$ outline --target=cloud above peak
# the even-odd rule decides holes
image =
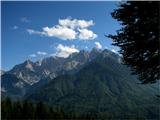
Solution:
[[[71,40],[76,39],[76,37],[77,33],[72,29],[62,26],[57,25],[57,26],[51,28],[47,27],[44,27],[43,30],[46,36],[52,37],[56,37],[63,40],[67,40],[67,39]]]
[[[45,36],[50,37],[54,37],[64,40],[73,40],[77,39],[84,40],[92,40],[96,38],[97,36],[93,31],[88,29],[88,27],[95,25],[95,23],[91,20],[88,21],[75,19],[67,18],[65,19],[59,19],[59,24],[52,27],[48,27],[48,26],[42,28],[42,31],[39,31],[31,29],[27,29],[27,32],[30,34],[36,34]]]
[[[92,40],[96,38],[98,36],[94,33],[93,32],[93,31],[86,29],[79,29],[79,37],[78,35],[79,39],[84,40]]]
[[[85,21],[87,20],[81,20],[75,19],[67,18],[65,19],[59,19],[59,24],[62,26],[64,26],[72,28],[72,29],[77,28],[86,28],[90,26],[93,26],[94,25],[93,20]]]
[[[98,42],[95,42],[96,48],[98,49],[102,49],[102,45]]]
[[[37,51],[36,53],[28,55],[30,56],[28,57],[34,58],[39,57],[43,57],[47,55],[49,53],[47,53],[43,51]]]
[[[61,44],[58,44],[56,48],[57,52],[56,51],[55,56],[60,57],[66,58],[71,54],[77,52],[79,52],[79,50],[75,48],[75,46],[74,45],[70,46],[66,46]]]

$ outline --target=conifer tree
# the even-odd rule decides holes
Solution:
[[[160,2],[152,1],[128,1],[121,4],[120,4],[119,8],[115,10],[111,13],[112,17],[121,23],[122,27],[120,30],[118,30],[116,35],[108,35],[108,37],[113,39],[113,45],[120,47],[121,50],[119,52],[122,54],[125,65],[126,64],[132,68],[133,74],[137,74],[142,82],[143,83],[151,83],[155,82],[160,79],[159,73],[160,69],[159,48],[160,42],[160,26],[159,21],[160,21],[159,17],[160,9]]]

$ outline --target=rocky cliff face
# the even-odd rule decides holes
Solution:
[[[75,53],[71,55],[67,58],[51,57],[45,58],[45,59],[34,62],[33,62],[30,60],[26,60],[24,63],[16,65],[15,67],[6,73],[17,75],[16,76],[21,79],[30,85],[32,85],[38,82],[42,79],[49,77],[53,79],[54,78],[58,75],[62,73],[63,74],[66,72],[73,71],[71,72],[78,70],[82,66],[93,59],[99,54],[103,51],[96,50],[98,49],[94,49],[90,52],[84,51],[80,51],[79,53]],[[105,51],[108,52],[110,51]]]
[[[60,75],[62,75],[68,73],[72,74],[76,72],[89,62],[96,58],[99,54],[104,54],[104,53],[108,54],[112,52],[108,51],[102,51],[95,49],[94,49],[90,52],[88,52],[83,50],[78,53],[74,53],[69,56],[70,57],[65,58],[55,57],[51,57],[45,58],[41,60],[34,62],[30,61],[32,60],[27,60],[24,62],[13,67],[10,71],[6,72],[5,73],[5,76],[3,76],[3,77],[2,81],[4,81],[4,78],[8,76],[9,75],[14,75],[20,81],[18,81],[12,85],[18,87],[16,88],[26,89],[26,87],[35,85],[36,84],[41,84],[41,81],[44,85],[45,81],[43,80],[48,79],[53,79]],[[7,81],[12,83],[12,79],[11,79]],[[2,87],[6,90],[6,88],[5,88],[2,83]],[[24,83],[25,85],[25,86],[23,85]],[[4,75],[3,73],[2,75]]]

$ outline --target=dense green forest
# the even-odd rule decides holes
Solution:
[[[63,111],[65,110],[61,107],[52,107],[48,105],[47,104],[40,101],[35,103],[32,102],[28,100],[18,101],[11,101],[10,98],[5,98],[1,103],[1,119],[4,120],[8,120],[12,119],[19,120],[17,119],[22,120],[22,119],[29,120],[33,119],[36,120],[45,120],[49,119],[54,120],[64,119],[75,120],[95,120],[99,119],[104,120],[115,120],[114,115],[114,113],[110,114],[103,115],[99,116],[100,114],[96,112],[90,111],[92,112],[88,112],[83,115],[75,112],[71,112]],[[122,120],[126,119],[129,120],[134,120],[131,118],[126,116],[122,119],[121,117],[115,119]],[[135,118],[134,119],[135,120],[144,120],[147,118],[137,118],[139,117]]]
[[[11,119],[53,119],[51,120],[58,119],[92,119],[97,119],[97,118],[96,114],[90,113],[85,114],[87,115],[81,116],[73,112],[71,113],[64,112],[63,108],[61,107],[53,107],[49,106],[46,104],[40,101],[41,102],[34,103],[30,101],[26,100],[20,101],[11,101],[10,98],[7,98],[1,102],[1,108],[2,106],[1,112],[1,116],[2,120]]]

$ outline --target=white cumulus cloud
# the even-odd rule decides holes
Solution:
[[[97,36],[93,31],[88,29],[88,27],[93,26],[94,24],[92,20],[87,21],[83,20],[74,19],[68,18],[64,19],[60,19],[59,21],[59,24],[52,27],[48,27],[48,26],[42,28],[42,31],[38,31],[31,29],[27,29],[27,32],[30,34],[36,34],[50,37],[54,37],[64,40],[73,40],[77,39],[84,40],[92,40],[96,38]]]
[[[82,20],[78,20],[77,22],[79,27],[82,28],[86,28],[90,26],[93,26],[94,24],[92,20],[88,21]]]
[[[95,42],[96,48],[98,49],[102,49],[102,45],[98,42]]]
[[[77,33],[72,29],[62,26],[57,25],[57,26],[51,28],[47,27],[44,27],[43,30],[46,36],[52,37],[56,37],[61,39],[64,40],[68,40],[66,39],[71,40],[76,39],[76,37]]]
[[[74,28],[78,27],[79,28],[86,28],[90,26],[93,26],[94,24],[95,23],[91,20],[87,21],[85,20],[81,20],[75,19],[68,18],[64,19],[60,19],[59,22],[60,25],[63,26],[69,27],[74,29]]]
[[[46,56],[48,53],[42,51],[38,51],[34,54],[30,54],[29,57],[34,58],[39,56],[43,57],[41,56]]]
[[[56,46],[57,53],[56,51],[55,56],[66,58],[71,54],[77,52],[79,52],[79,50],[75,48],[75,46],[74,45],[70,46],[66,46],[61,44],[58,44],[57,48]]]
[[[79,37],[78,35],[79,39],[84,40],[92,40],[96,38],[97,38],[97,36],[94,32],[93,34],[93,31],[86,29],[79,29]]]
[[[38,31],[31,29],[27,29],[27,32],[32,35],[33,34],[45,35],[45,33],[43,32]]]

